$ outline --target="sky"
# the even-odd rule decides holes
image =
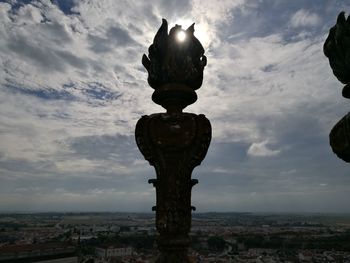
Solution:
[[[137,148],[134,137],[135,124],[142,115],[165,111],[151,100],[153,89],[147,85],[147,73],[141,63],[142,54],[146,53],[164,17],[172,27],[176,22],[186,28],[195,22],[195,34],[204,46],[208,64],[204,71],[203,85],[197,92],[199,100],[184,111],[205,115],[211,122],[213,131],[211,144],[205,159],[191,176],[200,180],[192,191],[192,204],[197,207],[197,212],[217,211],[250,212],[350,212],[350,166],[335,156],[330,148],[328,136],[331,129],[349,110],[349,103],[341,96],[342,84],[336,80],[323,53],[323,44],[340,11],[350,12],[350,2],[346,0],[221,0],[156,0],[152,1],[112,0],[7,0],[0,3],[0,211],[103,211],[150,212],[155,202],[155,190],[146,180],[155,177],[154,168],[147,163]]]

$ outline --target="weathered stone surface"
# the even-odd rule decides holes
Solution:
[[[346,162],[350,162],[350,113],[349,113],[343,117],[333,128],[331,131],[329,136],[330,142],[331,147],[333,151],[338,157]]]
[[[341,12],[338,16],[336,25],[331,28],[328,36],[324,44],[324,54],[328,57],[330,65],[336,78],[343,83],[346,84],[342,92],[343,97],[350,98],[350,17],[346,18],[344,12]],[[350,113],[349,113],[341,119],[333,128],[329,136],[330,141],[330,145],[334,153],[341,159],[350,163]]]
[[[324,49],[324,54],[328,57],[330,65],[333,71],[333,73],[337,78],[338,80],[344,84],[350,84],[350,17],[345,18],[345,13],[341,12],[338,16],[336,25],[331,28],[328,36],[324,44],[323,51]],[[346,85],[344,88],[342,93],[345,98],[350,98],[350,86]]]
[[[148,80],[149,85],[153,88],[156,89],[166,84],[172,83],[183,84],[195,90],[199,88],[202,84],[203,76],[203,70],[207,62],[202,45],[194,35],[194,24],[185,31],[186,37],[183,42],[179,42],[176,38],[177,32],[182,31],[181,26],[177,25],[170,30],[169,35],[167,22],[164,18],[162,24],[155,37],[153,43],[149,48],[149,56],[143,55],[142,63],[149,73]]]
[[[184,42],[176,41],[176,34],[183,29],[177,25],[168,32],[167,22],[163,19],[162,25],[155,36],[153,44],[149,47],[149,57],[143,55],[142,62],[149,74],[148,83],[155,90],[152,96],[152,100],[166,109],[166,113],[158,113],[142,117],[137,123],[135,131],[136,142],[139,149],[149,164],[155,167],[156,178],[148,180],[156,189],[156,205],[152,209],[156,214],[156,227],[159,233],[157,242],[160,254],[156,262],[161,263],[185,263],[190,262],[187,253],[190,242],[189,234],[191,226],[191,210],[195,209],[191,204],[191,189],[199,181],[191,178],[193,169],[200,164],[205,157],[211,140],[211,126],[209,120],[202,114],[182,113],[183,109],[197,100],[196,89],[200,88],[203,78],[203,70],[206,64],[203,47],[193,34],[194,30],[194,24],[185,31],[187,36]]]
[[[188,235],[191,225],[191,192],[192,186],[196,183],[191,179],[191,175],[194,168],[199,165],[204,158],[208,150],[211,138],[211,127],[210,123],[204,115],[199,115],[188,113],[177,114],[173,115],[166,113],[159,113],[148,116],[144,116],[137,122],[135,134],[137,144],[141,152],[151,165],[155,167],[157,179],[150,181],[156,188],[156,226],[160,236],[158,242],[158,247],[162,253],[162,257],[169,257],[169,254],[187,254],[182,250],[187,250],[190,240]],[[186,261],[158,261],[161,262],[188,262]]]

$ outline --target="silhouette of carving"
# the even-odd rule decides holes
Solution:
[[[330,144],[333,151],[338,157],[346,162],[350,162],[350,113],[349,113],[343,117],[332,129],[330,133]]]
[[[142,58],[142,63],[149,73],[148,80],[149,85],[153,88],[156,89],[168,83],[175,83],[182,84],[196,90],[202,85],[203,75],[203,70],[206,65],[207,61],[204,55],[204,50],[200,42],[194,35],[194,24],[192,25],[185,31],[186,37],[182,43],[178,43],[176,36],[182,30],[180,25],[173,26],[168,35],[168,26],[167,21],[163,18],[162,24],[155,37],[153,43],[149,48],[149,58],[144,54]]]
[[[329,62],[334,74],[341,83],[346,84],[342,92],[343,97],[350,99],[350,16],[346,19],[344,12],[341,12],[338,16],[336,25],[331,28],[323,47],[324,53],[328,58]],[[329,136],[330,140],[330,144],[333,151],[339,158],[347,162],[350,162],[350,113],[349,113],[341,119],[332,129]]]
[[[343,90],[343,96],[346,98],[350,98],[350,85],[349,87],[350,79],[350,15],[346,20],[345,16],[345,12],[341,12],[338,16],[336,25],[331,28],[328,36],[324,44],[324,54],[329,58],[329,62],[334,74],[341,83],[346,84]]]
[[[149,48],[149,57],[143,54],[142,63],[148,71],[148,84],[155,89],[151,100],[165,108],[167,112],[143,116],[137,123],[135,131],[136,142],[145,159],[155,168],[157,178],[148,180],[156,189],[156,205],[152,209],[156,214],[156,227],[159,233],[158,246],[160,253],[157,262],[185,263],[190,262],[187,253],[190,242],[189,233],[191,226],[191,210],[195,209],[191,204],[191,189],[199,181],[191,178],[192,171],[205,158],[211,139],[211,126],[209,120],[202,114],[183,113],[182,109],[196,101],[197,97],[195,90],[201,87],[203,76],[203,70],[206,64],[206,59],[203,48],[198,39],[193,36],[194,24],[185,31],[186,35],[185,40],[181,42],[176,39],[176,34],[182,30],[178,24],[168,32],[167,22],[164,18],[162,24],[155,37],[153,43]]]

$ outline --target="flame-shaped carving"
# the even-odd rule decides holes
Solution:
[[[168,22],[163,18],[162,24],[155,36],[153,43],[149,48],[149,55],[148,57],[144,54],[142,58],[142,63],[149,73],[148,80],[149,85],[156,90],[163,85],[174,83],[178,84],[182,84],[196,90],[202,85],[203,77],[203,70],[207,62],[203,47],[198,39],[194,35],[194,23],[185,31],[186,37],[184,41],[178,41],[176,37],[179,31],[183,31],[180,25],[175,25],[175,27],[171,28],[168,35]]]
[[[324,44],[324,54],[329,58],[329,62],[334,74],[341,83],[346,84],[343,90],[343,97],[350,98],[350,40],[350,16],[346,19],[344,12],[341,12],[338,16],[336,25],[331,28],[328,36]]]

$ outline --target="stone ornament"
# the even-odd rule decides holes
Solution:
[[[190,245],[191,211],[196,209],[191,204],[191,189],[199,180],[191,178],[193,169],[200,164],[205,157],[211,141],[211,126],[209,120],[202,114],[184,113],[183,109],[197,100],[197,95],[195,91],[201,87],[203,80],[203,71],[207,62],[202,45],[194,35],[194,24],[186,30],[182,30],[178,24],[171,28],[168,35],[168,22],[164,18],[162,24],[156,35],[153,42],[149,49],[149,56],[143,55],[142,63],[148,72],[148,83],[155,90],[152,96],[152,100],[166,109],[166,113],[158,113],[142,116],[136,124],[135,135],[137,146],[149,164],[155,167],[156,179],[148,180],[156,189],[156,205],[152,209],[156,214],[156,227],[159,234],[157,241],[160,254],[156,262],[163,263],[183,263],[190,262],[187,252]],[[181,41],[177,39],[178,33],[184,33],[186,38]]]
[[[326,57],[328,57],[330,65],[333,71],[333,73],[339,81],[346,85],[343,90],[343,96],[346,98],[350,98],[350,85],[349,87],[350,79],[350,15],[346,20],[345,12],[341,12],[338,16],[336,25],[331,28],[328,36],[324,44],[323,50]]]
[[[323,48],[325,56],[328,57],[330,65],[334,74],[341,83],[346,84],[342,92],[343,97],[350,99],[350,15],[346,19],[344,11],[338,15],[336,25],[331,28]],[[346,162],[350,162],[350,113],[349,113],[341,119],[332,129],[329,136],[330,141],[330,145],[333,151],[338,157]]]
[[[186,31],[182,30],[181,25],[175,25],[168,34],[168,22],[163,18],[162,24],[155,36],[152,44],[149,48],[149,55],[148,57],[144,54],[142,58],[142,63],[148,72],[148,83],[152,88],[157,89],[166,84],[173,83],[182,84],[196,90],[202,85],[203,75],[203,70],[207,63],[206,57],[204,54],[204,49],[200,42],[194,35],[194,23]],[[177,35],[182,31],[186,36],[185,38],[180,44]]]

